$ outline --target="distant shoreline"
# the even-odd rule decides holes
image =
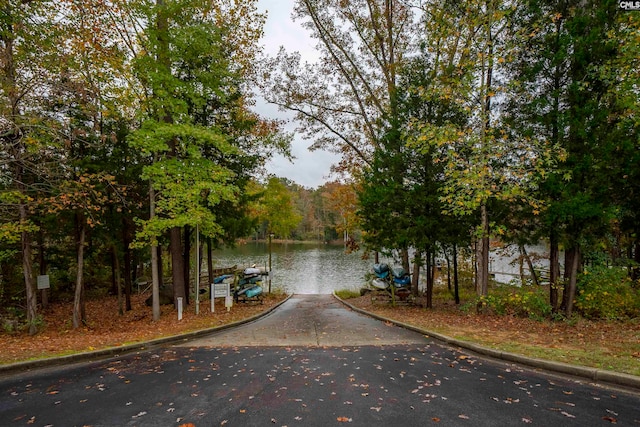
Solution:
[[[303,240],[281,239],[272,239],[271,242],[281,244],[316,244],[339,245],[344,245],[344,242],[341,240],[332,240],[328,241],[314,240]],[[252,243],[268,243],[268,239],[239,239],[236,241],[236,245],[242,245]]]

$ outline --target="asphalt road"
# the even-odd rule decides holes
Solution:
[[[444,425],[451,426],[505,426],[520,425],[561,426],[640,425],[640,395],[531,371],[514,365],[485,359],[436,343],[421,335],[351,312],[329,296],[295,296],[274,312],[258,321],[177,346],[168,346],[105,361],[50,368],[10,376],[0,381],[0,426],[221,426],[323,426],[334,425],[375,426],[379,425],[406,426]]]

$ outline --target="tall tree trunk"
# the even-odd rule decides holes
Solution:
[[[434,285],[433,262],[433,252],[428,248],[425,252],[426,279],[426,308],[433,308],[433,289]]]
[[[160,305],[160,293],[158,265],[158,251],[156,245],[152,245],[151,250],[151,258],[152,280],[152,317],[153,321],[159,321],[161,316]]]
[[[408,273],[410,271],[409,254],[408,248],[402,248],[401,250],[402,266],[404,270]]]
[[[559,252],[557,234],[554,230],[550,235],[549,279],[549,286],[550,304],[552,309],[552,313],[557,313],[559,301],[558,289],[560,276],[559,257]]]
[[[29,334],[33,335],[37,333],[37,327],[36,323],[37,315],[37,297],[34,285],[32,267],[31,237],[28,231],[21,231],[21,242],[22,262],[23,274],[26,292],[27,314],[27,322],[29,326]],[[19,210],[20,218],[22,223],[26,224],[28,220],[27,207],[22,203],[20,203]]]
[[[120,265],[118,253],[116,244],[114,242],[111,248],[112,256],[114,267],[113,272],[117,298],[118,304],[118,313],[120,316],[124,315],[123,299],[121,281]]]
[[[172,227],[169,232],[170,236],[170,245],[172,272],[172,281],[174,296],[174,303],[177,308],[178,298],[186,299],[185,289],[183,255],[182,246],[181,231],[181,227]],[[158,68],[161,68],[168,72],[171,68],[171,62],[169,56],[169,29],[168,12],[165,7],[165,0],[156,0],[157,10],[157,33],[158,47],[156,60]],[[169,106],[165,106],[164,110],[159,111],[159,115],[158,119],[168,124],[173,124],[173,120]],[[176,143],[176,139],[172,138],[168,142],[169,149],[168,156],[172,158],[178,158]],[[164,88],[168,91],[171,89]]]
[[[209,277],[207,281],[212,282],[213,280],[213,246],[213,240],[211,237],[207,237],[206,241],[207,245],[207,267]]]
[[[431,254],[431,280],[434,286],[435,286],[435,281],[437,274],[436,254],[436,250],[433,250]]]
[[[577,283],[577,275],[580,262],[580,248],[577,244],[576,246],[572,251],[572,257],[570,267],[570,273],[568,287],[568,295],[566,300],[565,315],[568,319],[572,316],[573,310],[573,306],[576,293]]]
[[[213,259],[212,254],[213,250],[212,245],[212,238],[208,236],[206,240],[207,244],[207,262],[208,280],[210,295],[213,295]]]
[[[184,304],[185,300],[184,266],[183,259],[181,236],[181,229],[178,227],[174,227],[170,229],[170,249],[172,273],[172,280],[174,296],[174,303],[177,308],[178,298],[182,298]]]
[[[453,261],[454,283],[454,296],[456,305],[460,304],[459,291],[458,265],[457,258],[457,246],[454,242],[453,247]]]
[[[83,290],[83,274],[84,252],[84,247],[86,231],[86,226],[83,216],[81,219],[79,214],[78,217],[78,230],[77,253],[77,269],[75,289],[73,309],[73,328],[76,329],[80,327],[82,320]]]
[[[118,291],[116,281],[116,255],[116,251],[115,246],[111,243],[110,252],[110,256],[111,278],[111,285],[109,291],[110,295],[117,295]]]
[[[158,245],[156,241],[154,241],[151,246],[151,258],[152,280],[152,317],[153,321],[159,321],[161,316],[160,307],[160,281],[159,279],[160,275],[158,269]],[[150,207],[150,218],[155,218],[155,191],[151,182],[150,183],[149,189]]]
[[[486,9],[487,19],[485,25],[487,51],[482,53],[481,74],[482,81],[481,85],[483,100],[481,111],[482,122],[480,131],[481,135],[482,152],[485,156],[489,141],[489,137],[492,125],[491,116],[493,89],[492,85],[494,56],[493,55],[494,50],[493,41],[493,8],[490,1],[486,1]],[[477,293],[481,296],[488,295],[489,271],[490,233],[487,199],[480,204],[481,228],[480,245],[478,261],[478,274]]]
[[[518,258],[519,276],[520,276],[521,286],[525,286],[527,284],[526,277],[524,269],[524,264],[525,260],[524,259],[524,255],[522,252],[522,246],[519,245],[519,249],[520,255]]]
[[[481,220],[482,234],[479,240],[479,245],[477,263],[478,272],[477,293],[480,296],[485,296],[488,294],[489,272],[489,254],[490,250],[489,227],[489,218],[486,204],[484,202],[481,206]]]
[[[131,296],[133,275],[132,266],[132,252],[130,247],[131,241],[131,226],[128,219],[123,218],[122,225],[122,237],[124,253],[124,281],[125,311],[132,311]]]
[[[412,295],[417,297],[419,293],[419,283],[420,269],[422,262],[422,257],[420,252],[416,251],[414,255],[413,270],[411,280],[411,287]]]
[[[553,313],[557,313],[559,308],[559,298],[560,274],[559,253],[558,234],[556,230],[555,220],[551,225],[550,238],[549,280],[550,292],[550,302]],[[553,81],[554,93],[552,113],[552,144],[560,144],[560,98],[562,83],[562,79],[564,72],[558,64],[554,68],[554,74]],[[555,38],[552,48],[556,53],[560,48],[562,22],[564,18],[563,14],[559,14],[558,19],[555,19]]]
[[[451,262],[450,257],[446,250],[444,251],[447,267],[447,283],[448,291],[452,291],[451,271]]]
[[[13,168],[15,188],[22,197],[18,205],[18,211],[20,226],[24,228],[20,233],[20,245],[22,260],[22,266],[26,297],[27,323],[29,327],[29,335],[37,334],[37,295],[33,277],[32,238],[31,233],[25,229],[30,223],[28,208],[24,201],[28,199],[27,193],[24,164],[23,162],[26,151],[22,133],[16,129],[11,133],[2,136],[10,141],[11,156],[15,163]],[[2,81],[3,97],[6,97],[6,102],[0,102],[0,115],[14,122],[21,116],[20,106],[21,96],[18,84],[16,65],[14,59],[16,53],[14,49],[15,45],[15,27],[22,24],[19,20],[15,23],[13,14],[14,10],[19,9],[28,2],[24,0],[10,6],[8,2],[3,2],[3,25],[5,29],[0,35],[0,48],[2,72],[0,79]]]
[[[183,268],[185,292],[185,303],[187,306],[190,302],[190,269],[191,261],[190,263],[191,239],[192,229],[188,225],[184,226],[183,255]]]
[[[165,286],[164,279],[164,274],[163,253],[163,249],[161,245],[158,245],[156,249],[157,249],[157,262],[158,276],[158,280],[159,288],[161,289]]]
[[[569,291],[569,281],[571,274],[571,268],[573,260],[574,248],[570,248],[565,250],[564,272],[563,276],[564,282],[562,298],[560,309],[562,311],[566,311],[568,305]]]
[[[37,240],[38,248],[38,253],[39,275],[46,275],[47,271],[45,252],[44,235],[41,228],[40,230],[39,228]],[[48,309],[48,289],[41,289],[41,297],[42,309]]]
[[[202,283],[201,282],[201,277],[203,270],[202,266],[204,262],[204,247],[205,243],[203,239],[197,233],[196,238],[198,242],[196,248],[198,255],[197,257],[198,265],[196,265],[196,273],[198,284]]]
[[[80,301],[80,320],[83,325],[87,325],[86,304],[86,292],[84,280],[82,280],[81,292]],[[84,250],[83,253],[84,255]],[[84,263],[84,258],[83,261]]]

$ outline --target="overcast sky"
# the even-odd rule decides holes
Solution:
[[[301,27],[299,21],[294,22],[291,18],[294,0],[259,0],[259,7],[260,11],[268,10],[268,16],[265,28],[265,34],[262,41],[266,54],[275,55],[282,45],[289,52],[297,51],[301,53],[303,60],[313,61],[317,56],[314,50],[315,41],[308,36],[308,32]],[[277,155],[268,165],[268,171],[279,177],[285,177],[303,186],[315,188],[327,181],[331,164],[337,162],[337,156],[327,152],[319,151],[309,152],[308,147],[313,141],[303,140],[300,136],[296,136],[292,144],[292,153],[296,158],[291,162]],[[278,111],[277,107],[260,103],[255,107],[261,115],[268,117],[287,117],[286,113]],[[290,123],[287,130],[293,131],[296,123]]]

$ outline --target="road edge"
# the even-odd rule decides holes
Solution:
[[[21,372],[25,372],[37,369],[55,366],[84,362],[90,362],[109,358],[122,356],[131,353],[148,350],[158,346],[188,341],[212,333],[220,331],[255,321],[269,314],[288,300],[294,295],[290,294],[277,304],[260,313],[242,320],[210,328],[193,331],[178,335],[169,336],[141,342],[91,351],[76,353],[70,355],[46,358],[2,365],[0,365],[0,379],[5,376]]]
[[[414,331],[447,344],[471,351],[478,354],[505,361],[512,362],[538,369],[587,379],[597,382],[601,382],[635,389],[640,392],[640,376],[599,369],[530,357],[482,346],[474,343],[453,338],[442,334],[427,330],[366,311],[351,304],[339,297],[334,292],[333,296],[344,305],[357,312],[385,322],[389,322],[403,328]]]

